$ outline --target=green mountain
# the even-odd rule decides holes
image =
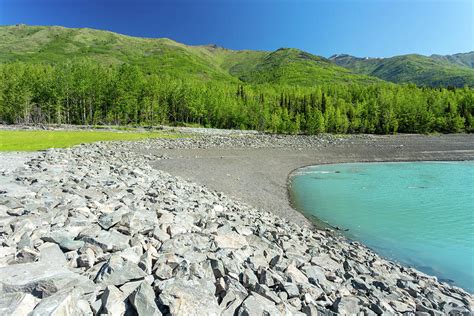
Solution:
[[[15,60],[38,63],[43,62],[56,63],[81,58],[91,58],[104,64],[118,64],[127,63],[144,67],[147,71],[170,75],[176,77],[194,77],[198,79],[240,81],[255,83],[273,83],[310,86],[323,83],[355,82],[359,83],[378,82],[377,78],[352,73],[346,69],[335,65],[327,59],[294,49],[280,49],[274,52],[242,50],[238,51],[222,48],[215,45],[195,46],[185,45],[166,38],[156,39],[132,37],[111,32],[84,28],[78,29],[58,27],[16,25],[0,27],[0,63]]]
[[[415,54],[397,56],[389,58],[360,58],[344,54],[331,56],[330,60],[336,64],[346,68],[356,73],[374,76],[384,80],[399,83],[414,83],[421,86],[453,86],[457,87],[470,86],[474,86],[474,69],[472,68],[474,60],[474,52],[459,54],[447,56],[433,55],[429,57]]]
[[[448,62],[454,65],[462,66],[465,67],[474,68],[474,51],[466,53],[461,53],[450,55],[431,55],[430,58],[435,59]]]

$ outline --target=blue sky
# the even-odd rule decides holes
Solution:
[[[346,53],[358,56],[384,57],[408,53],[433,54],[449,54],[474,50],[474,0],[339,0],[328,1],[274,0],[169,0],[165,1],[139,0],[120,1],[102,0],[0,0],[0,25],[7,25],[21,23],[33,25],[60,25],[70,27],[87,27],[108,30],[133,36],[154,37],[166,37],[188,44],[204,44],[213,43],[232,49],[248,49],[273,50],[282,47],[294,47],[327,57],[336,53]]]

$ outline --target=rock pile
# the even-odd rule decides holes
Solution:
[[[385,260],[360,244],[320,231],[314,231],[283,220],[270,213],[256,210],[221,194],[148,167],[146,156],[136,156],[126,148],[134,143],[100,143],[59,150],[49,150],[30,160],[25,167],[14,172],[4,171],[1,177],[10,179],[15,185],[0,194],[0,315],[86,315],[99,314],[122,315],[272,315],[392,314],[413,313],[419,315],[467,315],[472,313],[473,296],[458,288],[438,282],[435,278]]]
[[[330,134],[316,135],[289,135],[267,134],[257,133],[259,134],[246,134],[220,135],[208,134],[202,133],[189,138],[173,139],[160,138],[154,139],[148,139],[135,143],[150,148],[181,148],[185,149],[208,148],[280,148],[285,148],[292,150],[299,148],[322,148],[337,145],[342,146],[351,144],[355,141],[360,143],[361,141],[369,145],[375,145],[377,138],[372,135],[349,135],[342,137],[338,137]]]

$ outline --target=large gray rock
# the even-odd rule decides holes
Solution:
[[[5,293],[18,292],[33,293],[42,297],[46,297],[51,295],[62,289],[76,287],[81,287],[92,291],[95,287],[92,282],[88,279],[63,267],[54,265],[38,262],[32,263],[18,264],[0,268],[0,286]]]
[[[108,315],[124,315],[126,311],[126,306],[125,301],[126,297],[123,292],[113,285],[108,285],[104,291],[101,298],[102,305],[100,312]]]
[[[237,312],[237,316],[262,316],[277,315],[281,315],[275,304],[271,301],[260,295],[255,293],[251,293],[243,302],[239,308]]]
[[[54,243],[45,243],[38,247],[38,249],[40,252],[40,262],[51,265],[61,266],[65,266],[67,263],[66,257],[65,256],[58,245]]]
[[[37,304],[39,300],[31,294],[18,292],[16,293],[10,293],[0,294],[0,315],[5,315],[26,316],[32,311]]]
[[[342,296],[344,297],[337,298],[332,307],[334,311],[340,314],[346,315],[357,314],[360,310],[360,301],[357,297],[351,296]]]
[[[168,307],[171,314],[174,315],[219,315],[221,310],[218,305],[217,300],[214,296],[215,288],[208,283],[202,280],[193,280],[175,279],[167,281],[172,281],[165,284],[159,296],[161,304]]]
[[[308,278],[294,265],[292,264],[290,265],[289,265],[285,271],[286,274],[291,281],[291,282],[302,283],[306,283],[308,282]]]
[[[231,249],[238,249],[248,245],[248,243],[244,235],[239,235],[239,234],[235,232],[230,232],[225,234],[219,235],[217,235],[214,240],[218,248]]]
[[[133,280],[138,280],[142,279],[148,275],[143,271],[138,265],[134,263],[117,256],[112,256],[109,261],[103,264],[95,279],[95,283],[101,283],[105,285],[121,285]]]
[[[130,239],[129,237],[115,230],[105,231],[102,230],[95,235],[82,236],[81,239],[83,241],[99,247],[104,251],[112,252],[117,251],[123,250],[129,247],[130,245],[129,243]]]
[[[78,297],[75,292],[67,291],[62,291],[41,300],[35,308],[31,314],[31,316],[56,316],[79,315],[84,315],[78,304]]]
[[[101,216],[100,216],[98,220],[98,224],[104,229],[109,229],[121,221],[123,216],[124,215],[130,211],[126,208],[126,207],[122,207],[109,213],[105,213]]]
[[[152,287],[146,282],[142,282],[130,296],[129,299],[131,303],[134,307],[138,314],[139,315],[146,315],[155,316],[162,315],[157,306],[155,299],[155,293]]]

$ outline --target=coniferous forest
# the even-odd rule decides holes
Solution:
[[[375,133],[379,134],[404,133],[436,133],[473,132],[474,90],[470,88],[422,88],[408,84],[400,85],[388,83],[355,84],[325,84],[309,87],[268,84],[250,84],[212,80],[183,79],[148,72],[139,67],[126,64],[114,66],[98,64],[90,59],[56,64],[32,64],[20,62],[0,64],[0,121],[11,123],[91,124],[96,125],[109,124],[132,125],[186,124],[222,128],[254,129],[264,131],[283,133]]]

